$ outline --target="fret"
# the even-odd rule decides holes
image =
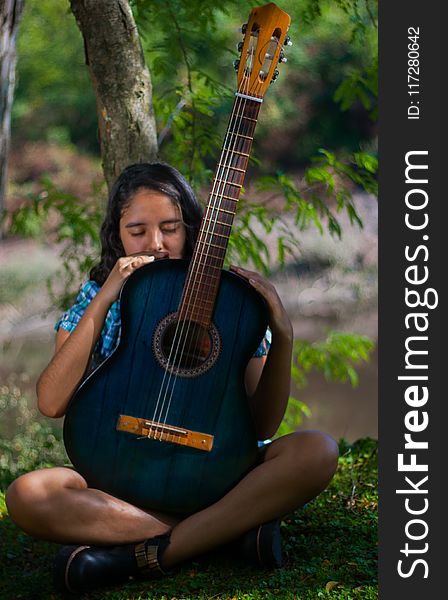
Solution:
[[[205,214],[209,217],[213,219],[220,216],[225,220],[226,219],[231,222],[232,222],[235,215],[235,211],[230,210],[228,204],[223,204],[221,201],[219,205],[209,207]],[[219,211],[223,213],[219,216]],[[224,201],[229,203],[229,200]]]
[[[226,250],[226,247],[224,246],[219,246],[216,244],[212,244],[210,241],[207,245],[207,246],[211,246],[213,248],[218,248],[218,250]],[[219,233],[218,232],[219,237],[226,237],[226,239],[228,239],[227,237],[223,235],[219,235]]]
[[[253,117],[251,117],[244,115],[235,115],[235,118],[232,118],[227,130],[232,130],[237,125],[240,127],[244,127],[251,130],[253,133],[255,130],[257,120]],[[243,122],[242,119],[246,119],[251,122]]]
[[[226,248],[226,243],[225,245],[221,245],[215,244],[210,241],[206,240],[204,240],[199,243],[202,245],[201,252],[204,253],[204,249],[207,254],[209,253],[205,250],[207,246],[208,247],[214,247],[219,249],[220,250],[225,252]],[[210,254],[208,255],[214,258],[223,258],[224,255],[222,256],[217,257]],[[218,240],[214,240],[212,241],[219,242],[219,240]],[[211,235],[212,240],[213,239],[213,235]],[[221,236],[224,238],[227,236]]]
[[[228,240],[229,238],[229,236],[228,235],[222,234],[215,232],[211,232],[211,235],[214,236],[218,236],[224,238]],[[205,242],[201,242],[199,243],[203,243]]]
[[[198,308],[198,304],[201,303],[214,304],[214,297],[213,299],[201,297],[194,300],[194,306],[190,307],[188,307],[187,310],[190,308],[190,310],[197,310]]]
[[[202,262],[199,260],[197,264],[201,265],[202,266],[207,267],[207,269],[212,269],[218,271],[222,271],[221,267],[220,267],[206,263]]]
[[[226,250],[226,246],[222,246],[214,244],[210,241],[201,241],[200,243],[204,246],[209,246],[218,248],[221,250]],[[215,234],[211,232],[210,237],[213,238]],[[219,236],[227,239],[229,238],[226,236]],[[216,241],[220,241],[218,240],[213,240]]]
[[[196,303],[201,301],[204,296],[202,295],[196,294],[196,296],[194,299],[190,298],[187,301],[190,305],[192,309],[196,305]],[[214,287],[208,286],[211,287],[211,292],[207,292],[207,298],[210,298],[214,296],[217,289],[217,286],[212,286]],[[208,299],[207,299],[207,302],[214,302]],[[186,307],[188,311],[189,305],[186,306]]]
[[[238,122],[240,123],[235,123],[229,127],[227,135],[229,136],[234,135],[240,135],[247,138],[253,141],[253,134],[255,130],[255,125],[249,124],[242,122]]]
[[[227,181],[219,180],[221,179],[217,179],[214,181],[217,181],[226,185],[232,185],[237,187],[242,188],[242,185]]]
[[[232,150],[229,148],[227,148],[223,147],[223,150],[230,151],[232,153],[247,157],[251,156],[250,155],[250,154],[234,150]]]
[[[253,141],[254,138],[249,136],[237,133],[232,131],[231,134],[231,135],[235,135],[242,138],[248,139],[252,141]]]
[[[221,194],[221,192],[212,192],[210,195],[209,202],[207,206],[207,210],[209,209],[216,210],[216,206],[212,206],[210,202],[214,202],[218,199],[219,200],[227,200],[231,202],[238,202],[238,198],[234,198],[231,196],[226,196],[225,194]],[[211,196],[216,196],[214,200],[211,199]],[[235,214],[235,212],[234,212],[230,214]]]
[[[216,277],[213,277],[213,283],[208,282],[201,279],[200,281],[195,280],[190,283],[190,288],[192,288],[188,291],[193,291],[197,294],[200,292],[203,287],[207,287],[211,289],[212,291],[217,289],[217,282]],[[198,286],[201,286],[196,289],[194,288]]]
[[[217,223],[217,224],[231,228],[232,226],[233,225],[229,224],[223,222],[216,219],[211,219],[205,216],[203,219],[203,221],[207,221]]]
[[[201,253],[203,258],[206,260],[216,261],[221,262],[224,260],[224,253],[220,255],[216,255],[211,252],[210,250],[206,250],[205,252],[204,249]],[[221,250],[226,250],[223,248],[221,248]]]
[[[235,215],[236,213],[236,212],[225,209],[218,206],[219,207],[212,207],[211,210],[214,211],[219,211],[223,212],[227,214]],[[227,200],[233,200],[235,199],[225,196],[223,196],[221,197]]]
[[[219,162],[217,166],[221,167],[229,168],[233,170],[240,171],[238,172],[246,173],[246,169],[243,169],[239,168],[229,165],[224,165],[220,163]]]
[[[248,139],[241,138],[241,139],[237,138],[235,133],[235,138],[228,140],[226,147],[222,149],[228,151],[250,152],[252,145],[252,141]]]
[[[235,154],[231,156],[224,157],[223,154],[220,159],[221,163],[223,160],[227,162],[231,165],[231,169],[235,167],[239,169],[243,169],[245,172],[247,169],[248,161],[247,157],[243,156],[239,156]]]
[[[235,198],[227,195],[222,194],[218,192],[212,192],[211,196],[216,196],[215,200],[214,201],[218,198],[219,199],[230,201],[237,203],[239,200],[239,198]],[[216,210],[216,205],[215,207],[211,206],[212,210],[214,207]],[[210,204],[209,204],[207,208],[210,208]]]
[[[215,173],[214,177],[214,181],[224,183],[233,183],[231,182],[241,183],[244,181],[245,171],[240,172],[235,169],[230,168],[226,170],[220,170]],[[221,188],[221,192],[225,191]],[[218,186],[222,188],[222,186],[223,185]]]
[[[224,236],[229,237],[230,235],[230,231],[227,231],[219,228],[214,227],[207,229],[205,229],[201,230],[200,234],[198,237],[198,243],[203,243],[203,242],[206,237],[210,238],[214,236],[216,232],[216,234],[220,234],[220,235],[224,234]],[[231,227],[230,225],[227,227]]]
[[[199,286],[199,292],[202,287],[208,287],[213,290],[217,288],[218,282],[216,275],[212,275],[205,272],[200,274],[200,278],[199,280],[197,274],[194,280],[191,280],[188,285],[189,288],[193,288],[195,286]],[[198,292],[197,288],[196,290],[188,289],[186,293],[193,291],[196,293]],[[211,279],[211,282],[207,281],[207,277]]]

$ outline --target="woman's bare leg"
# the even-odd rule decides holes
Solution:
[[[60,543],[70,543],[108,545],[137,542],[169,531],[180,519],[154,512],[150,513],[101,491],[87,487],[87,483],[80,474],[69,468],[58,467],[31,472],[22,476],[12,483],[6,494],[6,502],[10,516],[19,527],[32,536]]]
[[[171,542],[164,554],[163,564],[167,568],[234,539],[246,531],[260,524],[282,516],[303,505],[324,490],[332,479],[337,467],[338,450],[336,442],[330,437],[317,431],[306,431],[285,436],[273,442],[267,449],[263,463],[251,471],[227,494],[220,500],[206,509],[192,515],[175,526],[171,534]]]
[[[88,488],[84,479],[76,472],[63,468],[48,469],[24,475],[13,483],[8,490],[6,499],[10,515],[19,526],[33,536],[62,543],[109,545],[132,543],[169,531],[172,527],[171,542],[164,554],[163,563],[167,568],[231,540],[259,524],[284,515],[307,502],[325,489],[334,474],[337,464],[337,446],[333,439],[319,432],[306,431],[282,437],[268,446],[263,462],[251,471],[225,496],[214,504],[180,522],[175,518],[142,510],[98,490]]]

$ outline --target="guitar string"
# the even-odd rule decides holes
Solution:
[[[222,173],[225,168],[225,153],[229,154],[229,145],[228,141],[232,135],[229,128],[226,134],[223,151],[221,153],[220,161],[221,167],[218,167],[213,187],[210,196],[215,198],[208,205],[204,216],[208,219],[206,226],[202,228],[201,234],[198,241],[197,253],[195,255],[196,262],[203,266],[206,253],[203,252],[207,245],[207,237],[214,234],[210,230],[213,214],[216,208],[216,203],[219,199],[219,191],[215,191],[221,184],[217,180],[222,178]],[[170,369],[165,396],[160,412],[160,420],[166,424],[177,377]],[[172,365],[176,365],[176,360],[180,350],[180,356],[184,355],[185,347],[191,327],[190,320],[184,319],[182,323],[175,354]],[[192,304],[194,307],[196,299],[192,297],[198,294],[199,288],[194,289],[197,283],[198,273],[194,260],[191,271],[195,276],[190,280],[185,299],[186,314]],[[245,103],[238,99],[234,106],[231,119],[237,120],[240,107]],[[162,415],[169,389],[169,385],[174,375],[174,382],[164,417]],[[174,348],[174,339],[173,344],[172,348]]]
[[[231,131],[229,135],[234,135],[235,137],[233,145],[233,149],[226,148],[224,142],[224,150],[226,150],[228,155],[229,153],[232,155],[234,154],[234,148],[236,147],[238,134],[236,132]],[[173,396],[175,387],[177,380],[177,376],[175,378],[173,386],[167,408],[165,414],[164,425],[167,419],[169,410]],[[225,166],[226,157],[223,162],[221,160],[219,164],[223,165],[223,171],[226,167],[228,169],[232,168],[230,164]],[[203,274],[205,270],[205,263],[200,263],[202,267],[201,278],[200,276],[199,286],[201,283]],[[216,208],[216,200],[219,198],[215,198],[214,205],[211,206],[211,214]],[[183,346],[181,353],[185,352],[184,351],[185,345],[188,338],[185,336]],[[225,186],[227,185],[228,177],[223,181],[223,188],[225,191]],[[241,124],[241,119],[244,118],[244,109],[241,115],[240,123],[238,125],[238,131]],[[232,113],[232,117],[235,116],[235,123],[240,115]],[[210,220],[208,224],[208,229],[206,235],[210,234]],[[196,344],[200,334],[200,330],[196,336]],[[238,90],[241,94],[242,91],[249,91],[242,88]],[[190,323],[188,323],[187,332],[188,333],[190,327]],[[261,88],[262,84],[263,83],[259,83],[257,87]],[[244,106],[249,103],[245,102],[240,105]],[[201,241],[205,248],[206,242]],[[211,235],[212,240],[214,232],[212,230]],[[220,209],[220,204],[217,209],[218,213]],[[247,84],[249,84],[249,79],[247,78]],[[256,89],[255,94],[260,90]],[[214,194],[219,195],[219,191]],[[254,56],[254,52],[251,57],[252,59]],[[210,242],[207,242],[209,246],[210,248]],[[248,129],[245,133],[249,133]],[[191,338],[190,340],[190,348],[191,346]],[[197,290],[196,295],[197,297],[198,292]],[[221,202],[222,198],[218,201]],[[234,157],[231,155],[231,159]],[[215,228],[215,223],[213,225]],[[166,394],[168,392],[168,388],[167,390]]]
[[[179,339],[172,364],[175,369],[177,357],[185,328],[185,320],[182,320],[180,335],[178,335],[180,320],[178,320],[175,333],[172,344],[159,396],[156,406],[156,413],[167,374],[169,372],[165,395],[159,413],[161,419],[169,387],[173,373],[171,372],[170,365],[171,356],[175,347],[176,338]],[[190,271],[197,277],[195,269],[195,261],[200,264],[204,254],[205,240],[209,234],[211,221],[209,220],[206,227],[201,228],[201,234],[198,241],[196,250]],[[212,206],[212,210],[210,210],[210,201],[207,207],[205,216],[211,217],[218,196],[215,188],[220,185],[217,181],[223,168],[218,167],[211,194],[215,196]],[[195,278],[189,281],[190,287],[186,291],[184,305],[187,309],[191,303],[191,297],[194,292],[194,288]],[[231,121],[243,103],[240,101],[235,103],[232,112]],[[230,133],[230,127],[227,131],[223,146],[229,148],[228,140]],[[190,327],[189,321],[187,325],[187,330],[183,338],[184,340],[182,351],[183,351]],[[165,412],[165,424],[171,402],[169,402],[168,408]],[[226,162],[220,160],[221,165]],[[173,389],[170,400],[174,392],[174,385]],[[224,155],[222,150],[221,157]]]
[[[177,344],[174,358],[172,364],[174,367],[185,326],[185,320],[182,320],[181,330],[179,335],[180,318],[177,323],[170,351],[160,389],[154,412],[153,420],[156,421],[162,416],[164,405],[172,375],[170,363],[177,338],[179,341]],[[194,253],[193,262],[191,266],[191,271],[192,273],[195,267],[195,261],[200,263],[203,253],[203,247],[201,250],[201,243],[205,246],[205,244],[201,237],[206,237],[210,233],[207,231],[201,230],[201,235],[197,244],[197,252]],[[159,410],[159,405],[165,384],[165,381],[168,374],[168,381],[166,384],[166,388],[165,397],[163,398],[162,405]],[[188,292],[191,294],[193,291],[193,287],[191,284],[190,289],[192,291],[187,290],[187,292],[184,305],[188,306],[190,302],[189,298],[187,302]],[[235,103],[232,113],[231,120],[235,115],[235,109],[239,109]],[[218,175],[215,179],[211,194],[212,195],[216,186]],[[227,131],[224,145],[225,147],[229,135],[229,131]],[[152,432],[152,426],[151,426],[147,436],[150,437]],[[206,211],[206,216],[209,212],[210,204],[208,205]],[[211,226],[209,221],[208,228]],[[243,102],[239,102],[240,106]],[[157,417],[159,413],[160,417]]]
[[[222,181],[222,188],[224,191],[227,184],[232,164],[225,165],[227,158],[224,158],[224,161],[220,160],[220,168],[217,169],[217,174],[216,178],[220,177],[220,184]],[[212,216],[215,209],[219,215],[220,205],[216,208],[216,201],[219,198],[219,204],[222,203],[223,198],[218,197],[221,192],[214,192],[213,189],[210,195],[216,195],[213,205],[208,204],[206,212],[206,217],[210,212]],[[236,102],[231,116],[230,124],[234,117],[234,130],[243,131],[240,129],[242,118],[244,118],[244,109],[239,123],[237,128],[235,128],[235,124],[239,117],[238,112],[239,108]],[[165,426],[174,392],[174,390],[177,380],[177,374],[174,377],[174,382],[173,386],[165,413],[165,419],[160,418]],[[204,250],[207,243],[210,249],[211,244],[210,241],[206,242],[206,241],[199,239],[198,250],[197,254],[201,259],[204,255]],[[163,410],[168,392],[169,388],[169,384],[173,374],[170,370],[170,375],[168,381],[164,399],[160,411],[160,417],[162,416]],[[187,332],[183,339],[183,343],[181,352],[181,356],[184,356],[185,346],[188,338],[188,334],[191,326],[188,320]],[[178,351],[180,347],[182,340],[182,335],[185,324],[183,321],[181,333],[179,337],[179,341],[177,345],[176,351],[176,355],[173,361],[173,367],[176,363],[176,360]],[[196,296],[197,298],[205,269],[205,263],[199,261],[200,265],[202,266],[202,270],[200,276],[199,287],[196,291]],[[215,217],[209,216],[209,220],[207,230],[205,234],[206,239],[209,234],[213,240],[214,231],[212,231],[210,235],[210,222]],[[234,149],[226,148],[226,142],[228,135],[224,141],[224,145],[223,150],[225,150],[227,154],[234,155]],[[234,141],[233,148],[235,148],[237,143],[238,133],[231,131],[229,131],[230,136],[234,135]],[[227,168],[227,173],[226,177],[223,181],[219,174],[220,170],[223,171]],[[196,336],[195,344],[192,346],[195,347],[201,333],[201,331],[199,327]],[[176,329],[171,348],[171,350],[173,349],[178,328],[179,323],[178,322]],[[197,280],[197,274],[196,279],[192,279],[191,291],[194,293],[194,284]],[[249,103],[245,102],[240,102],[240,106],[243,106],[243,108]],[[249,91],[242,88],[238,90],[241,94],[242,91]],[[199,247],[202,242],[203,247],[201,251],[199,251]],[[192,341],[190,336],[190,341],[189,348],[191,348]],[[249,80],[246,76],[247,84],[249,83]],[[252,52],[251,59],[255,56]],[[212,227],[216,227],[215,222]],[[193,306],[196,300],[196,298],[193,302]],[[261,87],[261,83],[257,87]],[[249,133],[249,131],[245,131],[245,133]],[[192,335],[194,337],[194,329]],[[162,437],[162,429],[160,434]],[[221,156],[222,158],[223,152],[222,151]],[[202,232],[201,233],[201,237],[203,237]],[[258,90],[254,92],[256,94]],[[191,302],[190,298],[188,302]],[[231,155],[231,160],[233,157]],[[208,255],[205,253],[206,257]],[[191,357],[192,360],[194,357]],[[231,129],[229,126],[229,130]],[[169,362],[170,356],[168,360]],[[191,369],[191,362],[190,367]],[[159,396],[160,399],[160,393]]]
[[[231,165],[238,139],[237,131],[240,131],[242,121],[248,102],[243,99],[238,103],[239,97],[238,97],[230,120],[230,124],[223,147],[215,180],[215,183],[218,178],[218,191],[215,193],[213,187],[211,194],[215,196],[213,203],[208,205],[205,216],[208,217],[207,229],[205,233],[205,240],[200,239],[199,244],[203,245],[200,258],[207,257],[207,253],[206,246],[211,247],[211,242],[206,240],[208,236],[212,241],[214,234],[214,229],[216,226],[216,218],[219,214],[223,198],[221,196],[225,190],[230,173]],[[198,282],[198,273],[195,273],[195,279],[192,280],[191,290],[196,296],[192,303],[195,306],[206,267],[206,262],[199,260],[199,264],[202,268]],[[175,375],[174,382],[165,412],[165,416],[162,420],[166,424],[177,380]],[[184,355],[185,347],[191,325],[188,320],[187,332],[183,340],[183,344],[180,356]],[[244,78],[242,84],[238,90],[240,94],[249,90],[244,88]],[[229,148],[232,142],[226,143],[229,137],[231,141],[232,134],[234,137],[233,144],[233,148]],[[196,336],[195,344],[197,344],[201,330],[198,327],[198,332]],[[249,85],[249,79],[246,75],[246,84]],[[254,56],[253,51],[250,56],[251,61]],[[213,223],[213,230],[210,231],[211,223]],[[231,161],[226,165],[229,156]],[[196,290],[194,288],[194,283],[198,286]],[[190,340],[189,348],[191,348],[192,340]],[[239,114],[240,107],[244,110]],[[232,123],[232,119],[234,119],[233,128],[231,127]],[[225,177],[223,173],[227,169]],[[216,215],[212,214],[216,211]],[[191,297],[189,301],[191,305]]]
[[[225,201],[223,196],[220,200],[218,194],[224,192],[229,180],[230,170],[235,168],[231,164],[234,157],[235,149],[238,143],[238,137],[253,133],[255,129],[255,125],[251,128],[250,124],[244,124],[243,121],[246,115],[245,107],[250,103],[246,103],[242,103],[243,109],[239,123],[237,123],[239,116],[237,113],[235,116],[235,121],[232,126],[230,136],[234,135],[233,148],[224,148],[230,156],[230,163],[227,165],[225,164],[227,159],[220,160],[219,163],[223,168],[223,170],[228,169],[227,176],[223,179],[220,180],[223,181],[222,191],[216,193],[215,206],[212,206],[211,213],[216,209],[219,216],[221,208],[222,201]],[[190,367],[191,369],[192,362],[198,355],[194,356],[190,348],[197,348],[198,341],[202,331],[198,328],[196,334],[193,344],[194,331],[189,340],[189,345],[187,353],[187,356],[190,356]],[[193,302],[193,306],[196,306],[196,301],[202,282],[203,275],[206,271],[206,263],[201,263],[202,271],[200,275],[199,286],[196,292],[196,298]],[[255,55],[256,44],[254,45],[251,39],[248,51],[250,59],[253,60]],[[211,302],[214,296],[215,300],[216,298],[217,289],[212,288],[212,293],[206,293],[205,300],[210,299]],[[219,261],[225,257],[226,247],[221,247],[219,248],[224,251],[223,257],[209,257],[213,260],[217,260]],[[217,220],[210,216],[211,221],[213,221],[213,227],[215,228],[217,224]],[[248,92],[250,77],[246,76],[247,88],[245,91]],[[214,230],[211,233],[211,239],[216,241],[216,238]],[[261,88],[262,82],[255,88],[255,96],[259,91],[257,88]],[[250,114],[258,116],[259,106],[258,109],[255,113],[251,110]],[[249,68],[252,73],[253,65],[249,64]],[[184,351],[185,344],[187,340],[185,338],[182,354]],[[208,243],[209,248],[214,245],[209,242]],[[221,203],[216,207],[216,200]],[[249,149],[253,145],[249,142]],[[208,229],[210,229],[210,220],[209,225]],[[239,151],[243,151],[241,147]],[[235,202],[239,201],[235,198]],[[172,395],[174,392],[173,388]],[[206,332],[208,334],[207,329]]]
[[[235,154],[235,148],[238,147],[240,136],[246,136],[254,131],[255,127],[254,125],[251,131],[251,125],[243,122],[246,115],[246,107],[249,103],[242,103],[243,109],[239,123],[237,123],[239,115],[235,115],[235,121],[232,128],[231,136],[234,135],[233,148],[226,148],[227,153],[230,154],[230,163],[226,165],[226,159],[219,163],[223,166],[223,170],[228,169],[226,177],[220,177],[222,182],[222,190],[216,193],[215,206],[212,206],[211,212],[217,211],[216,217],[222,218],[226,215],[221,215],[222,206],[227,199],[224,194],[227,184],[235,183],[239,185],[239,181],[230,181],[231,177],[231,171],[237,166],[232,164]],[[224,247],[212,244],[211,241],[217,242],[216,236],[214,231],[218,223],[214,215],[209,218],[213,223],[213,229],[210,233],[210,241],[203,243],[208,244],[209,252],[207,256],[212,262],[216,261],[220,262],[224,259],[230,235],[227,236],[227,240]],[[186,356],[191,358],[189,368],[191,368],[194,360],[198,359],[198,355],[194,353],[194,349],[198,349],[199,336],[203,335],[204,330],[198,328],[190,337]],[[203,276],[208,277],[207,263],[203,261],[196,293],[196,297],[193,302],[193,307],[197,306],[197,298],[201,289]],[[217,294],[217,286],[208,285],[211,289],[208,293],[205,289],[205,301],[213,302],[216,298]],[[217,247],[223,253],[222,256],[215,256],[211,254],[211,247]],[[238,198],[235,198],[235,211],[231,219],[232,224],[224,223],[231,227],[233,223],[233,218],[235,215]],[[181,353],[184,352],[186,339]],[[253,115],[255,113],[250,110],[249,114]],[[249,141],[249,151],[252,144]],[[238,149],[243,152],[243,148],[244,146]],[[216,200],[218,200],[218,205],[216,208]],[[207,328],[204,332],[208,335]],[[222,194],[221,199],[218,194]],[[210,265],[214,267],[220,265]],[[247,80],[248,85],[250,80]]]

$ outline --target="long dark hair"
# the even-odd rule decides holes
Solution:
[[[121,173],[111,189],[105,218],[101,228],[100,236],[102,248],[100,263],[93,267],[90,273],[90,279],[95,280],[100,286],[104,283],[117,260],[125,254],[119,233],[119,224],[122,212],[130,203],[135,193],[141,189],[145,189],[160,192],[171,198],[174,204],[178,206],[181,212],[186,231],[186,239],[183,257],[187,259],[191,257],[202,219],[202,208],[188,182],[175,168],[163,163],[142,163],[128,166]]]

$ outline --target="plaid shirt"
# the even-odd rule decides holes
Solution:
[[[106,359],[112,352],[118,344],[120,337],[121,326],[120,313],[120,301],[116,300],[111,306],[107,313],[103,328],[94,350],[94,366]],[[89,304],[98,292],[100,287],[94,280],[88,280],[81,288],[74,305],[62,315],[53,328],[57,331],[62,328],[71,333],[77,325]],[[254,354],[254,357],[261,357],[266,355],[269,349],[271,342],[271,331],[268,329],[260,345]]]

